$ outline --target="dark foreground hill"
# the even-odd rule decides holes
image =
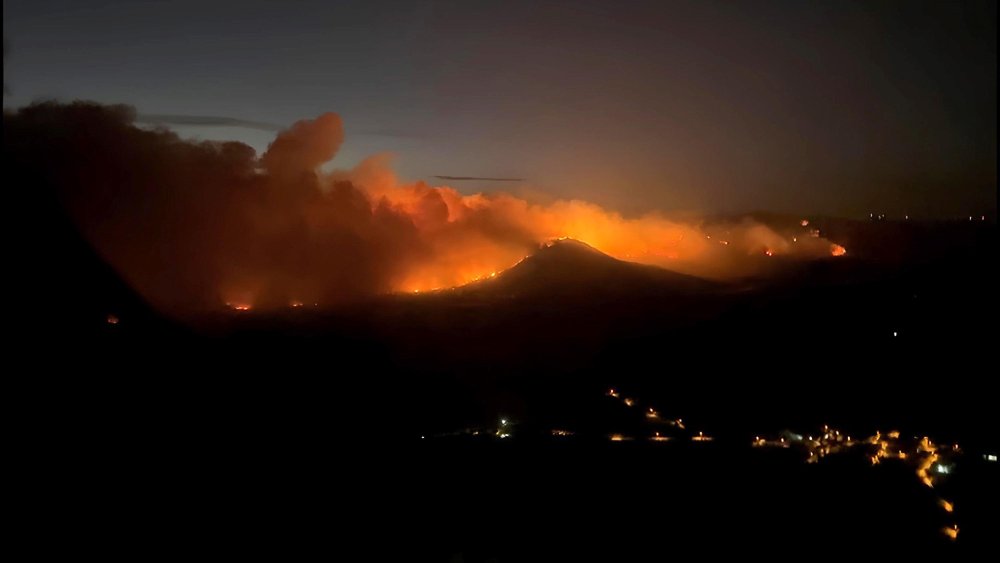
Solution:
[[[495,279],[460,290],[417,296],[395,296],[337,309],[239,313],[225,310],[191,325],[177,325],[149,310],[62,222],[49,218],[24,277],[38,276],[16,294],[16,310],[30,314],[18,327],[32,361],[31,392],[18,395],[17,435],[31,444],[26,458],[43,483],[37,506],[57,506],[80,546],[140,553],[119,541],[123,533],[148,545],[193,535],[177,528],[182,522],[246,546],[249,538],[336,533],[328,551],[354,558],[382,554],[387,541],[401,554],[426,553],[433,560],[557,560],[571,552],[599,553],[604,560],[667,557],[674,545],[705,549],[728,541],[774,559],[798,559],[805,552],[835,545],[849,549],[951,548],[940,536],[941,510],[909,471],[858,466],[806,466],[799,459],[761,458],[748,449],[753,435],[832,424],[860,435],[888,427],[959,443],[972,454],[997,450],[997,416],[988,376],[995,366],[996,316],[995,231],[979,232],[974,251],[891,265],[865,259],[797,264],[776,281],[739,289],[615,260],[571,240],[547,247]],[[612,386],[634,394],[718,438],[710,448],[653,449],[643,444],[584,443],[565,446],[531,442],[418,444],[418,436],[491,423],[504,415],[526,426],[588,428],[597,435],[610,422],[588,402]],[[968,490],[953,497],[964,542],[988,543],[997,511],[985,487],[997,473],[981,472],[955,480]],[[277,554],[303,543],[280,541]]]

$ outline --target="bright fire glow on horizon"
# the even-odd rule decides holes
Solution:
[[[768,255],[807,259],[842,255],[844,251],[795,219],[781,232],[754,219],[673,219],[653,211],[633,218],[580,199],[537,201],[503,192],[464,194],[449,186],[399,181],[384,155],[370,156],[351,169],[326,171],[344,139],[341,117],[332,113],[298,122],[280,133],[261,156],[241,144],[186,141],[167,131],[137,129],[127,108],[81,104],[50,104],[34,105],[6,118],[14,124],[20,118],[26,146],[38,146],[52,166],[66,168],[65,177],[86,179],[66,188],[66,207],[91,245],[145,298],[165,312],[190,313],[226,305],[236,311],[297,308],[309,303],[327,306],[376,294],[430,292],[495,278],[552,240],[575,239],[617,259],[662,267],[681,273],[720,280],[764,273]],[[58,153],[44,153],[50,123],[60,124],[60,138],[87,139],[87,146],[66,147],[66,154],[95,154],[101,157],[57,163]]]
[[[800,243],[794,235],[783,235],[760,223],[747,219],[734,223],[712,224],[700,221],[675,221],[654,212],[631,219],[587,201],[561,200],[545,204],[534,203],[502,192],[465,195],[448,186],[431,186],[421,182],[407,184],[399,181],[382,155],[365,160],[353,170],[334,172],[333,178],[347,179],[364,191],[373,205],[388,204],[412,219],[426,240],[435,250],[428,259],[416,262],[393,284],[393,292],[419,293],[452,288],[492,278],[518,264],[540,246],[567,239],[579,240],[617,259],[662,267],[683,273],[718,279],[744,274],[757,267],[752,257],[761,253],[767,256],[785,255],[803,258],[845,255],[847,249],[822,238],[814,231]],[[800,226],[805,227],[810,222],[802,220]]]

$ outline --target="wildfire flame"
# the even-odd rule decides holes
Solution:
[[[233,310],[284,308],[295,302],[331,304],[373,294],[398,292],[421,293],[495,278],[552,239],[575,238],[613,257],[709,278],[743,277],[763,267],[753,257],[766,248],[769,254],[817,258],[838,253],[816,232],[793,244],[790,237],[752,219],[713,220],[669,218],[654,212],[630,217],[579,199],[537,201],[503,193],[462,193],[448,186],[398,180],[384,154],[369,157],[350,169],[330,170],[326,165],[336,156],[344,139],[342,120],[334,112],[298,122],[278,134],[261,156],[243,144],[185,141],[169,131],[140,129],[122,107],[53,103],[28,106],[5,118],[24,138],[17,144],[25,162],[45,162],[74,180],[73,186],[58,186],[68,195],[63,202],[87,239],[138,292],[165,312],[189,313],[228,302]],[[52,152],[50,130],[53,123],[70,145]],[[78,154],[95,155],[86,159],[65,157]]]

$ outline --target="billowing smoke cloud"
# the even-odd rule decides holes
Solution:
[[[233,306],[275,307],[297,302],[332,304],[383,292],[424,290],[459,285],[511,266],[547,239],[574,237],[614,256],[696,274],[717,277],[747,274],[747,263],[759,262],[763,253],[815,256],[830,254],[830,242],[808,236],[795,242],[756,222],[717,225],[670,221],[654,214],[631,220],[581,200],[538,204],[504,193],[464,195],[449,187],[399,182],[383,154],[370,157],[352,169],[321,174],[317,168],[333,158],[344,139],[341,118],[332,112],[283,130],[259,158],[249,146],[238,143],[188,142],[168,131],[136,128],[134,110],[124,106],[43,103],[4,114],[5,160],[17,164],[19,176],[52,191],[90,242],[141,294],[163,310],[181,313],[216,308],[227,302]]]

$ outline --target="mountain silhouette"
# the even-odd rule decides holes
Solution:
[[[605,296],[611,294],[631,295],[666,294],[674,295],[695,294],[718,289],[722,285],[700,278],[674,272],[658,267],[639,264],[616,259],[582,242],[571,239],[559,239],[541,245],[538,250],[514,266],[498,274],[495,278],[472,284],[464,288],[467,293],[486,294],[493,293],[518,297],[557,295],[582,295]]]

